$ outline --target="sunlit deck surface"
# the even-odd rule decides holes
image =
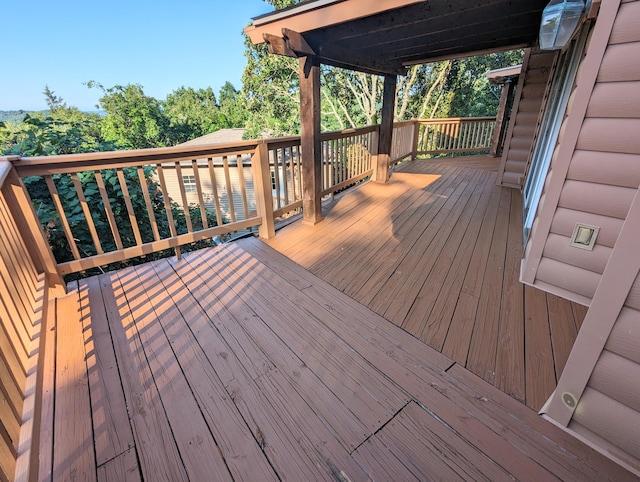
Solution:
[[[623,480],[631,477],[626,471],[537,416],[534,412],[253,237],[217,248],[186,254],[182,260],[161,260],[83,280],[56,304],[58,327],[45,333],[48,349],[45,356],[43,413],[52,413],[52,425],[42,427],[42,442],[54,445],[53,454],[40,453],[40,467],[51,468],[53,480],[248,480],[510,480],[514,478],[528,480]],[[361,201],[368,190],[360,190],[354,194]]]
[[[499,159],[483,156],[464,157],[415,161],[402,165],[387,185],[367,183],[345,194],[326,207],[326,218],[315,227],[296,223],[281,230],[269,244],[305,268],[519,401],[536,410],[540,409],[554,389],[586,312],[586,308],[521,284],[518,280],[523,249],[522,234],[522,202],[520,191],[495,186]]]

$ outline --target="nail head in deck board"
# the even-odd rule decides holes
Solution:
[[[90,389],[96,460],[98,466],[126,451],[133,446],[134,442],[119,374],[117,363],[100,288],[100,282],[96,276],[79,281],[78,291],[82,316],[87,367]]]
[[[71,284],[70,294],[57,298],[57,319],[61,321],[57,325],[55,417],[54,428],[54,437],[53,480],[75,479],[88,481],[96,478],[90,403],[89,398],[89,384],[85,361],[83,331],[76,283]]]
[[[142,345],[135,328],[135,321],[128,307],[124,289],[120,284],[119,279],[124,273],[114,272],[99,276],[103,297],[126,399],[141,470],[143,478],[163,478],[174,481],[187,480],[187,476],[156,388],[145,357]],[[124,270],[125,273],[131,271],[130,267]]]
[[[127,300],[133,316],[136,330],[140,338],[149,369],[158,390],[159,396],[187,473],[190,479],[203,480],[210,477],[216,480],[224,480],[232,478],[212,435],[196,402],[170,344],[159,322],[159,312],[168,324],[179,322],[179,313],[175,313],[170,300],[162,290],[159,294],[154,288],[158,282],[150,262],[135,267],[120,277],[120,281],[127,294]]]

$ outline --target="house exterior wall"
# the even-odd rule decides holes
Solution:
[[[250,164],[245,162],[243,170],[244,184],[241,180],[238,169],[234,164],[229,168],[230,190],[227,186],[224,167],[215,167],[216,184],[222,213],[226,220],[231,220],[230,200],[232,200],[236,221],[244,220],[256,211],[256,201],[252,173]],[[182,200],[180,188],[181,179],[179,178],[175,167],[163,166],[168,195],[172,200],[182,206]],[[205,204],[209,208],[214,209],[213,192],[212,184],[208,166],[199,164],[198,168]],[[185,193],[189,204],[199,205],[198,195],[197,191]],[[182,166],[181,171],[181,176],[194,176],[194,168]],[[249,216],[245,216],[242,192],[246,193]]]
[[[640,306],[640,253],[638,241],[640,234],[640,65],[634,60],[640,58],[640,0],[612,1],[602,4],[575,81],[533,226],[525,251],[521,274],[521,281],[588,306],[589,310],[555,392],[542,410],[545,415],[577,436],[640,475]],[[601,227],[593,252],[570,247],[570,237],[577,222]]]
[[[597,22],[578,73],[544,188],[536,219],[526,248],[521,275],[523,282],[588,306],[600,281],[604,269],[610,257],[640,180],[640,63],[628,61],[640,57],[640,32],[635,26],[640,18],[640,1],[628,1],[621,4],[611,28],[596,35]],[[601,227],[593,252],[570,247],[570,239],[576,222]]]
[[[508,141],[504,148],[499,169],[497,184],[506,187],[521,188],[530,157],[534,140],[534,136],[544,98],[545,92],[556,56],[556,52],[542,52],[537,49],[528,49],[523,60],[522,72],[516,88],[516,98],[506,137]]]

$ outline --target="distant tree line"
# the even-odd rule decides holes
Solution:
[[[247,111],[243,108],[240,93],[229,81],[222,87],[217,98],[211,88],[197,89],[182,87],[171,93],[162,101],[145,94],[142,86],[137,84],[119,85],[107,88],[96,82],[87,82],[88,88],[98,88],[102,93],[98,106],[105,114],[83,112],[75,107],[70,107],[46,85],[43,93],[48,107],[48,111],[26,114],[20,122],[0,121],[0,153],[35,156],[124,149],[137,149],[175,145],[223,128],[243,127],[246,121]]]

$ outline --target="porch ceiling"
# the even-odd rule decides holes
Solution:
[[[286,37],[285,29],[302,34],[302,38],[324,63],[359,70],[383,73],[399,73],[404,66],[472,55],[490,51],[498,51],[531,46],[536,42],[541,13],[548,0],[482,0],[471,2],[464,0],[389,0],[382,2],[355,0],[330,1],[314,0],[284,11],[276,12],[254,19],[254,24],[245,30],[255,44],[264,42],[264,36]]]

